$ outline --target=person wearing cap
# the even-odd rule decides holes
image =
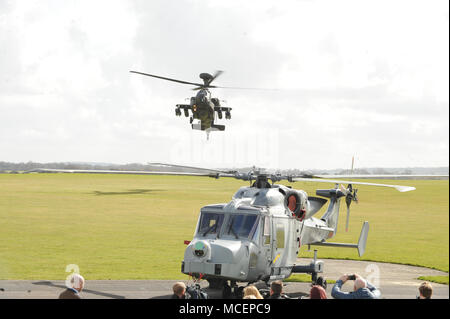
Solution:
[[[80,295],[79,294],[82,290],[84,286],[85,281],[83,277],[82,276],[78,274],[73,274],[68,284],[68,285],[67,289],[62,292],[59,296],[59,299],[81,299]]]

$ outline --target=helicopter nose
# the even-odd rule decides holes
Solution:
[[[199,240],[191,243],[186,249],[182,266],[182,272],[186,274],[193,273],[199,273],[214,276],[220,276],[242,280],[247,279],[249,261],[252,265],[256,262],[252,259],[251,255],[255,255],[254,250],[249,245],[245,245],[239,241],[214,239],[216,240]]]

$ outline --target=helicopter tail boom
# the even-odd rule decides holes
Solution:
[[[339,189],[327,189],[323,190],[317,190],[316,193],[319,196],[330,198],[330,202],[326,212],[321,218],[327,225],[327,227],[334,229],[332,236],[328,237],[330,238],[336,234],[337,230],[338,221],[340,206],[340,198],[346,195]]]

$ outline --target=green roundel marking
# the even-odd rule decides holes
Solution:
[[[195,245],[195,250],[203,250],[204,248],[204,244],[201,242],[197,242]]]

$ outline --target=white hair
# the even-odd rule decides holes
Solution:
[[[360,278],[356,278],[354,284],[354,289],[355,291],[361,288],[363,288],[367,287],[367,281],[364,279]]]
[[[80,274],[73,274],[71,277],[70,281],[71,287],[75,289],[79,289],[83,288],[85,280]]]

